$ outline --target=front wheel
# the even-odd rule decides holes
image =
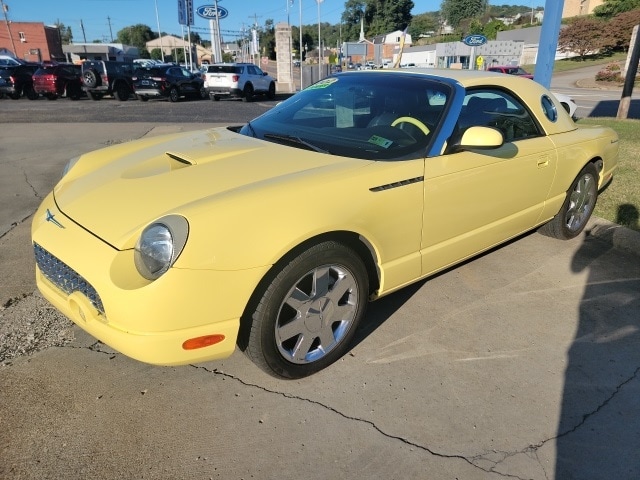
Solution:
[[[585,227],[594,209],[597,200],[598,190],[598,173],[595,166],[589,162],[581,171],[567,192],[567,196],[560,210],[556,216],[546,224],[539,228],[539,232],[548,236],[560,239],[570,239],[575,237],[581,233]]]
[[[358,325],[364,315],[368,300],[369,287],[367,270],[362,260],[353,250],[339,243],[329,241],[311,247],[276,270],[263,290],[259,292],[253,312],[247,312],[243,321],[240,340],[244,351],[256,365],[272,376],[292,379],[308,376],[326,367],[341,357],[347,352]]]
[[[268,99],[272,100],[275,98],[276,94],[276,90],[275,83],[271,82],[268,88],[267,97]]]

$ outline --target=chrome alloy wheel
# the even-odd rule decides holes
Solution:
[[[342,265],[323,265],[315,268],[300,278],[288,292],[279,308],[275,328],[275,338],[278,349],[285,359],[295,364],[305,364],[319,360],[340,344],[355,320],[360,300],[356,281],[352,273]]]
[[[596,202],[597,192],[596,182],[593,176],[588,173],[584,173],[575,184],[574,188],[570,195],[568,208],[565,217],[565,225],[570,231],[574,231],[582,229],[588,220],[592,212]]]

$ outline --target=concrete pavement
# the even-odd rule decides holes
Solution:
[[[0,478],[122,478],[321,479],[332,478],[415,479],[631,479],[640,477],[640,377],[640,260],[637,233],[594,219],[585,235],[564,243],[533,233],[442,274],[372,304],[355,346],[341,361],[307,380],[285,382],[266,376],[238,352],[225,361],[171,368],[147,366],[112,351],[74,327],[72,342],[13,360],[0,368]],[[38,139],[19,133],[25,126],[7,125],[0,169],[0,196],[11,190],[15,200],[1,198],[0,225],[10,225],[0,235],[0,297],[18,298],[0,310],[0,322],[37,321],[51,311],[34,292],[28,215],[53,184],[66,159],[90,147],[198,125],[159,126],[115,125],[97,135],[96,125],[72,127],[78,142],[69,141],[65,126],[44,126]]]

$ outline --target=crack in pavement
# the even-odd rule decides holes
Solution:
[[[396,440],[406,445],[420,450],[426,452],[435,457],[447,459],[461,460],[473,467],[478,469],[486,473],[492,473],[505,478],[513,478],[519,480],[527,480],[517,476],[486,469],[479,465],[473,463],[474,457],[468,458],[462,455],[440,453],[426,446],[414,442],[406,438],[386,432],[373,421],[348,415],[330,406],[314,400],[269,389],[265,387],[247,382],[233,375],[223,372],[219,370],[191,364],[191,367],[234,380],[242,385],[255,388],[268,393],[279,395],[285,398],[293,400],[298,400],[318,406],[333,413],[347,420],[362,423],[368,425],[387,439]]]

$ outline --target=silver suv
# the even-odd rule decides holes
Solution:
[[[208,65],[202,76],[204,82],[204,86],[211,99],[216,101],[223,97],[232,98],[242,98],[243,101],[251,101],[256,94],[264,94],[270,99],[274,99],[276,92],[275,79],[264,72],[254,64],[248,63],[220,63],[216,64]]]

